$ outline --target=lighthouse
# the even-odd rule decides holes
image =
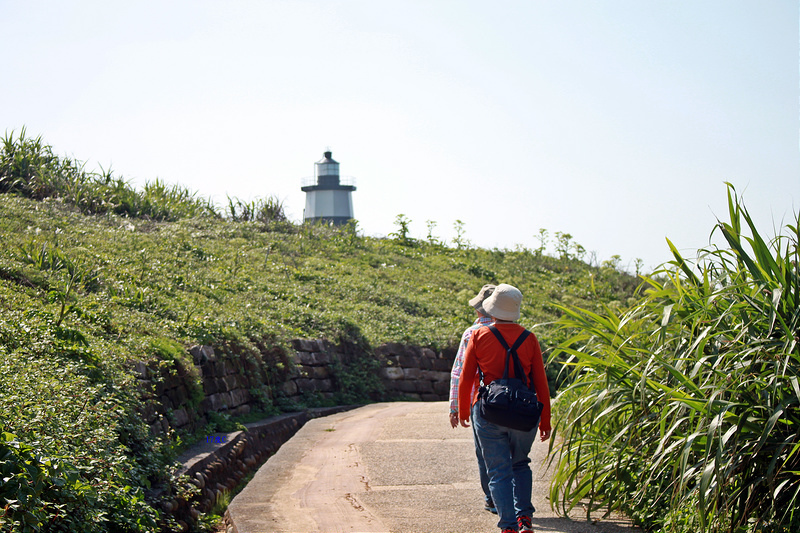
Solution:
[[[340,180],[339,169],[339,163],[332,159],[332,151],[325,151],[323,159],[315,163],[315,170],[314,177],[304,181],[301,188],[306,194],[306,200],[304,214],[304,221],[316,222],[320,221],[340,225],[346,224],[353,216],[352,198],[351,193],[356,190],[353,180]]]

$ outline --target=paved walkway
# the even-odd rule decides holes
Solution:
[[[399,533],[440,532],[497,532],[497,516],[483,510],[471,429],[449,427],[447,402],[423,403],[400,402],[375,404],[310,421],[272,457],[262,466],[253,479],[228,507],[228,516],[236,533],[361,532]],[[629,533],[633,531],[625,521],[604,521],[599,524],[559,517],[551,510],[548,499],[548,479],[543,467],[549,445],[536,441],[531,454],[534,475],[533,502],[537,510],[532,520],[536,532],[559,533]]]

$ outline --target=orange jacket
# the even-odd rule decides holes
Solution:
[[[505,365],[506,351],[488,327],[483,327],[473,333],[465,353],[458,398],[459,418],[465,422],[469,420],[471,408],[477,400],[477,392],[473,392],[473,386],[480,378],[478,374],[478,364],[484,374],[484,383],[487,384],[503,376]],[[551,430],[549,389],[545,372],[541,350],[536,336],[532,333],[525,340],[517,352],[529,386],[532,382],[539,401],[544,405],[539,426],[540,430]],[[511,347],[525,328],[515,323],[501,323],[495,325],[508,344]],[[513,358],[509,363],[509,377],[514,377]]]

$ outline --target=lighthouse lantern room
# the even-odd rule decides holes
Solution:
[[[306,200],[304,214],[304,220],[313,222],[320,221],[339,225],[346,224],[353,216],[352,198],[351,193],[357,189],[351,180],[341,180],[339,173],[339,163],[332,159],[332,151],[326,151],[322,160],[315,164],[315,177],[307,183],[303,183],[301,190],[306,193]]]

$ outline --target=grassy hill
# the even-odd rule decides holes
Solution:
[[[14,531],[154,531],[160,514],[146,497],[151,488],[167,482],[179,435],[153,436],[136,412],[142,405],[133,375],[133,363],[143,361],[170,366],[195,344],[209,344],[224,352],[253,355],[277,375],[286,371],[284,359],[264,356],[287,349],[292,338],[319,338],[357,343],[366,349],[394,341],[440,349],[454,346],[474,314],[465,302],[485,283],[504,282],[518,286],[526,296],[521,323],[536,332],[546,350],[567,338],[568,333],[552,325],[562,313],[560,306],[597,310],[631,305],[638,280],[608,264],[597,269],[571,256],[566,247],[558,259],[534,250],[489,250],[409,238],[399,216],[397,233],[386,239],[363,237],[355,226],[296,225],[286,221],[280,205],[271,199],[245,203],[233,199],[223,212],[192,192],[156,181],[139,192],[109,172],[91,173],[80,162],[54,155],[50,146],[22,134],[6,136],[0,156],[0,413],[0,524]],[[263,412],[276,412],[280,406],[271,404],[267,396]]]

